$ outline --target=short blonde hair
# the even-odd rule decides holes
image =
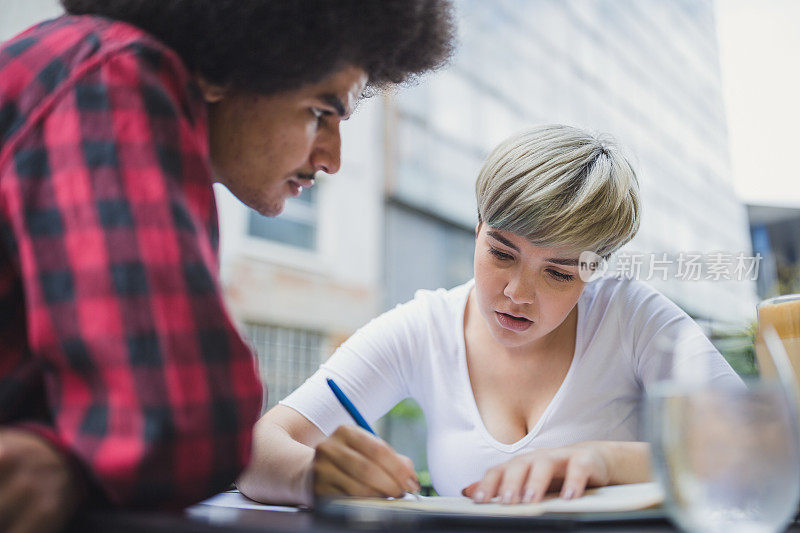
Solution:
[[[476,187],[479,220],[487,225],[525,237],[535,246],[566,247],[577,252],[588,250],[606,258],[634,237],[640,226],[640,204],[638,180],[632,166],[611,140],[590,134],[577,128],[561,125],[542,125],[514,136],[501,143],[487,158],[478,176]]]

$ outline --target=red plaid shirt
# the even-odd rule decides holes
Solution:
[[[261,394],[252,355],[236,331],[224,307],[218,276],[218,230],[208,151],[206,108],[198,88],[175,52],[133,26],[97,17],[63,17],[38,25],[0,46],[0,424],[33,429],[70,454],[111,502],[129,506],[175,507],[191,503],[225,488],[241,470],[250,453],[252,427],[259,413]]]

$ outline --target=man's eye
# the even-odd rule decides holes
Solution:
[[[497,258],[501,260],[510,260],[514,257],[510,255],[495,248],[491,248],[490,247],[489,252]]]
[[[319,121],[321,121],[327,116],[331,114],[331,113],[325,110],[315,107],[311,107],[310,110],[311,114]]]

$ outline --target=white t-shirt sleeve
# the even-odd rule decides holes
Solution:
[[[413,300],[384,313],[358,330],[302,385],[279,403],[296,410],[318,427],[325,435],[329,435],[340,425],[355,423],[338,401],[327,384],[326,377],[334,380],[370,424],[382,416],[400,401],[409,396],[409,384],[413,379],[414,358],[419,352],[425,336],[425,302],[418,297]]]
[[[636,370],[640,380],[645,387],[662,380],[674,380],[723,384],[742,384],[741,379],[709,340],[696,322],[668,298],[650,286],[633,280],[620,297],[621,310],[625,315],[620,321],[621,327],[631,329],[622,338],[629,339]]]

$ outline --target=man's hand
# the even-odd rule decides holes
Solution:
[[[77,506],[80,492],[75,486],[76,481],[67,459],[59,453],[44,439],[33,433],[18,429],[2,428],[0,432],[0,530],[11,533],[59,531],[68,521]]]
[[[406,492],[418,491],[420,487],[414,469],[413,463],[408,457],[398,454],[383,440],[355,426],[340,426],[332,435],[317,446],[312,466],[314,496],[345,495],[368,497],[400,497]]]

